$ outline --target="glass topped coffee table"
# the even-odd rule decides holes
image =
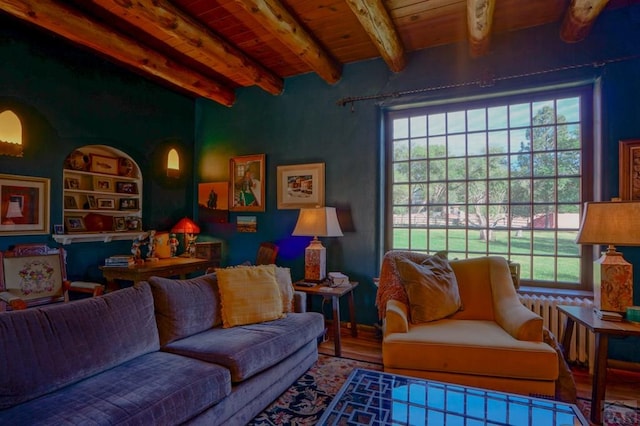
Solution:
[[[362,369],[355,369],[323,414],[318,425],[462,425],[466,426],[485,425],[526,425],[530,426],[549,425],[589,425],[577,406],[556,401],[457,385]]]

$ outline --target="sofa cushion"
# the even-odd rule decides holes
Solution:
[[[279,287],[276,281],[275,265],[261,265],[257,266],[242,266],[216,270],[220,292],[223,327],[227,328],[239,325],[250,324],[274,320],[283,316],[283,310]]]
[[[177,280],[159,277],[153,277],[149,279],[154,300],[156,320],[159,332],[161,346],[173,341],[222,324],[220,301],[217,282],[215,274],[208,274],[196,278],[185,280]]]
[[[229,371],[223,367],[193,359],[163,352],[154,352],[136,358],[97,375],[91,377],[34,400],[0,412],[0,424],[25,425],[43,424],[58,425],[170,425],[181,424],[210,407],[231,393],[231,385]]]
[[[386,368],[395,368],[407,370],[436,371],[474,375],[505,377],[514,379],[555,380],[559,372],[556,352],[548,345],[542,342],[521,341],[514,338],[493,321],[444,319],[440,321],[413,325],[407,333],[396,333],[385,336],[383,344],[383,357]]]
[[[461,308],[461,302],[456,277],[447,259],[439,254],[424,259],[420,264],[408,259],[402,259],[398,261],[397,266],[401,281],[406,291],[409,302],[411,323],[417,323],[435,321],[453,314]]]
[[[293,299],[294,294],[294,290],[291,277],[290,268],[276,266],[275,270],[276,274],[276,280],[279,287],[283,308],[283,312],[287,313],[290,312],[294,312]]]
[[[228,368],[231,372],[232,382],[238,382],[243,381],[281,361],[309,342],[314,340],[324,332],[324,320],[322,314],[309,312],[307,313],[292,313],[278,320],[229,328],[214,328],[180,340],[175,341],[165,346],[162,350],[222,365]]]
[[[0,410],[56,390],[90,376],[94,375],[145,354],[159,349],[159,340],[155,320],[151,290],[146,283],[99,297],[19,311],[5,312],[0,317]]]

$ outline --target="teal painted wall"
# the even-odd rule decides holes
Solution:
[[[206,100],[198,100],[196,106],[196,137],[197,180],[203,182],[228,180],[228,160],[231,156],[266,153],[266,211],[262,213],[231,213],[229,225],[204,224],[207,231],[225,239],[228,245],[228,263],[233,264],[252,259],[259,241],[276,241],[284,250],[277,263],[291,267],[294,279],[303,276],[304,249],[309,239],[290,236],[297,218],[297,211],[276,209],[276,167],[280,165],[326,162],[326,205],[351,210],[355,230],[340,238],[323,239],[328,251],[328,270],[341,270],[361,284],[356,290],[357,318],[358,323],[373,324],[377,319],[373,278],[379,274],[380,256],[384,249],[381,244],[381,187],[382,175],[381,119],[384,109],[415,102],[461,99],[511,92],[535,87],[601,80],[603,89],[603,175],[595,177],[602,186],[603,200],[618,194],[618,139],[640,138],[638,95],[640,91],[640,62],[638,58],[601,66],[575,67],[640,54],[640,26],[631,7],[625,11],[606,12],[598,20],[587,40],[574,44],[560,43],[558,24],[493,38],[489,55],[475,60],[469,57],[466,44],[441,47],[412,54],[404,71],[393,75],[380,59],[346,65],[341,81],[329,86],[314,73],[287,79],[283,95],[274,97],[256,88],[240,89],[236,105],[229,109]],[[419,89],[429,87],[450,87],[405,97],[359,102],[353,108],[337,106],[336,102],[345,97],[372,95]],[[612,354],[618,359],[631,360],[633,352],[640,353],[638,340],[612,343]],[[258,230],[255,234],[236,233],[234,227],[236,216],[241,215],[257,216]],[[494,75],[496,80],[491,87],[463,83],[483,80],[485,75]],[[628,248],[623,251],[629,260],[639,266],[638,249]],[[640,273],[635,274],[635,302],[640,305]]]
[[[144,227],[166,230],[182,216],[196,214],[195,183],[228,180],[228,161],[231,156],[266,153],[266,212],[242,214],[258,217],[258,233],[236,233],[234,222],[239,213],[232,213],[228,224],[202,223],[201,240],[220,238],[225,241],[225,260],[229,265],[253,259],[260,241],[276,241],[282,247],[278,263],[291,267],[294,278],[302,276],[303,253],[309,239],[290,236],[298,211],[276,209],[276,166],[317,162],[326,162],[326,204],[351,212],[354,229],[340,238],[324,239],[330,270],[340,269],[361,283],[356,293],[358,323],[373,324],[377,318],[374,305],[375,288],[371,279],[379,274],[381,246],[381,119],[384,109],[403,103],[467,98],[546,85],[601,79],[603,91],[603,169],[599,177],[603,199],[618,195],[618,140],[640,138],[639,110],[640,62],[637,58],[600,67],[577,67],[573,66],[640,54],[640,27],[632,9],[604,13],[586,41],[572,45],[560,43],[556,24],[494,39],[488,56],[474,60],[470,58],[465,44],[436,48],[410,55],[408,69],[394,75],[380,59],[345,66],[342,81],[330,86],[313,73],[286,80],[284,93],[276,98],[256,88],[239,89],[237,103],[230,109],[206,100],[192,100],[120,68],[58,38],[26,26],[0,14],[0,106],[8,105],[25,117],[27,147],[23,159],[0,157],[0,172],[51,178],[51,224],[61,222],[62,165],[66,155],[80,145],[104,142],[130,154],[141,167],[144,177]],[[69,245],[69,274],[76,279],[100,279],[97,267],[107,255],[129,251],[129,243],[86,243]],[[157,171],[157,153],[172,141],[185,147],[185,165],[196,164],[180,182],[170,183]],[[335,105],[338,99],[478,81],[491,73],[498,79],[491,88],[472,84],[429,91],[409,97],[360,102],[352,109]],[[611,343],[614,358],[639,361],[640,345],[637,339]],[[48,235],[38,236],[0,237],[0,250],[19,242],[53,242]],[[640,266],[640,249],[624,248],[625,258]],[[640,304],[640,274],[636,272],[635,303]],[[570,68],[552,73],[536,74],[540,70]],[[533,74],[513,79],[508,76]]]
[[[166,230],[184,215],[192,215],[193,195],[191,191],[193,176],[191,167],[194,135],[194,100],[153,83],[59,39],[26,26],[4,15],[0,15],[0,111],[10,107],[22,118],[25,137],[25,152],[22,158],[0,157],[0,173],[51,178],[51,224],[62,223],[62,168],[65,157],[77,147],[90,144],[107,144],[128,153],[140,166],[144,178],[143,197],[143,222],[146,229]],[[84,243],[68,245],[68,271],[71,278],[101,280],[99,266],[107,255],[130,252],[130,242],[108,243]],[[158,173],[157,158],[168,143],[174,143],[184,151],[188,174],[178,182],[169,182]],[[4,250],[17,242],[44,242],[56,245],[49,235],[0,237],[0,249]]]

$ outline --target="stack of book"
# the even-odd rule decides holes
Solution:
[[[600,320],[613,321],[622,321],[623,318],[621,314],[616,312],[609,311],[605,311],[598,309],[594,309],[594,311],[596,315]]]
[[[105,259],[105,266],[118,267],[125,267],[133,265],[135,263],[133,255],[114,255]]]

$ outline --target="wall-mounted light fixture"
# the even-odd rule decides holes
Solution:
[[[178,152],[175,148],[171,148],[167,155],[167,176],[173,178],[179,178],[181,173],[180,170],[180,160]]]
[[[22,134],[22,125],[18,116],[13,112],[9,110],[6,110],[0,113],[0,154],[5,155],[21,157],[23,155]]]

